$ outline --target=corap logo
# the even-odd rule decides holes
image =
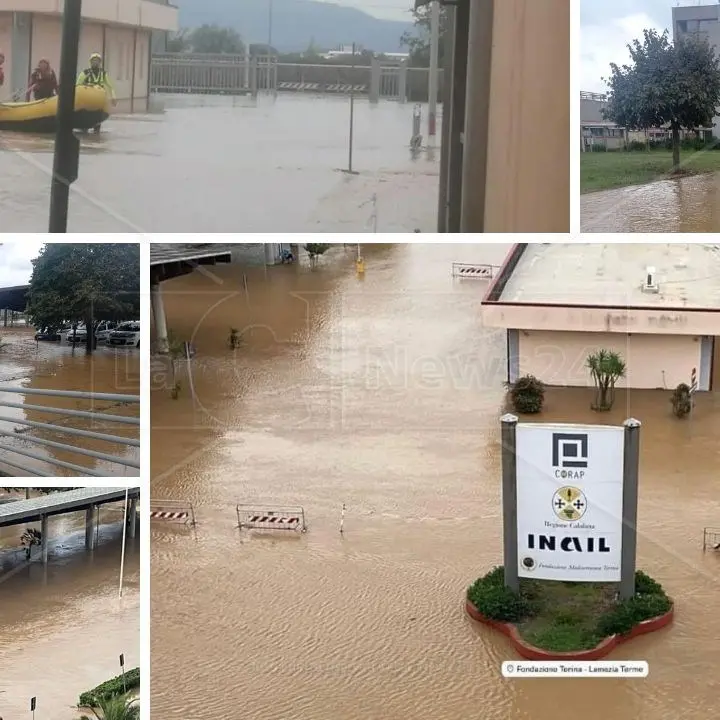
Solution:
[[[552,433],[552,465],[555,469],[555,478],[581,480],[584,476],[584,469],[588,467],[588,435],[584,433]]]
[[[585,514],[587,507],[587,501],[583,492],[577,488],[568,486],[559,489],[554,494],[552,500],[553,511],[558,518],[563,521],[570,522],[579,520]]]

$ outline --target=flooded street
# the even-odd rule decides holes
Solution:
[[[100,345],[90,358],[85,355],[84,346],[74,348],[66,342],[35,342],[33,328],[0,326],[0,387],[22,387],[30,389],[95,392],[138,395],[140,383],[139,354],[138,350],[112,349]],[[31,429],[13,422],[14,418],[75,428],[131,438],[138,438],[137,426],[44,413],[39,410],[2,407],[3,402],[77,410],[93,410],[111,415],[138,417],[138,405],[102,400],[96,401],[0,392],[0,416],[0,430],[14,434],[0,438],[2,444],[91,469],[107,476],[138,476],[137,469],[55,448],[24,442],[24,435],[57,442],[64,442],[85,449],[139,462],[139,449],[90,438],[59,435],[46,429]],[[3,459],[59,476],[78,475],[74,471],[37,460],[8,453],[0,449],[0,474],[18,474],[15,469],[3,465]]]
[[[365,245],[366,276],[355,275],[353,249],[334,248],[312,271],[307,265],[252,269],[234,265],[213,267],[161,284],[170,330],[197,348],[191,375],[179,366],[180,397],[171,400],[172,374],[164,360],[155,359],[152,371],[152,496],[194,503],[198,527],[154,523],[152,537],[153,711],[167,720],[241,716],[257,720],[402,720],[407,718],[517,720],[593,720],[710,720],[718,715],[712,681],[720,623],[716,612],[718,555],[702,553],[702,526],[718,524],[717,469],[720,458],[720,396],[701,392],[691,421],[673,419],[666,392],[619,393],[614,411],[600,416],[590,411],[591,389],[549,390],[541,421],[620,423],[631,415],[643,421],[639,518],[638,565],[662,583],[678,605],[672,627],[621,646],[609,659],[648,660],[651,674],[644,680],[509,681],[500,676],[501,661],[516,658],[506,637],[473,623],[463,612],[464,591],[472,581],[502,560],[499,419],[504,412],[505,332],[481,327],[480,307],[485,281],[451,279],[452,261],[500,264],[508,245]],[[264,536],[238,532],[235,506],[238,502],[304,506],[308,533]],[[227,346],[231,327],[242,331],[243,343],[236,351]],[[343,535],[338,532],[342,503],[347,505]]]
[[[247,98],[164,96],[165,114],[114,116],[100,136],[83,136],[79,178],[72,193],[69,232],[373,232],[373,195],[377,195],[378,232],[435,232],[440,150],[412,159],[408,147],[412,129],[412,105],[383,102],[374,107],[359,99],[355,107],[353,168],[359,175],[350,175],[337,171],[348,167],[349,99],[282,95],[277,98],[259,97],[257,103]],[[0,132],[0,154],[5,180],[0,191],[0,223],[5,231],[46,232],[53,139]]]
[[[127,541],[123,597],[119,600],[118,591],[122,528],[122,515],[113,504],[100,510],[101,523],[98,548],[90,554],[84,548],[84,512],[58,516],[50,520],[51,545],[47,569],[39,559],[28,565],[19,547],[24,525],[0,528],[0,602],[2,609],[0,624],[0,715],[8,720],[29,716],[30,697],[37,696],[37,717],[46,720],[75,720],[80,714],[75,708],[80,694],[119,674],[118,657],[124,652],[127,670],[138,666],[140,658],[139,537]]]
[[[720,231],[720,175],[708,173],[671,180],[665,180],[642,185],[589,193],[581,196],[581,232],[601,232],[618,233],[629,232],[672,233],[716,232]]]

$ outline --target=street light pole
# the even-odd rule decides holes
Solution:
[[[268,54],[272,46],[273,24],[273,0],[268,0]]]
[[[436,134],[437,105],[438,85],[439,46],[440,30],[440,8],[438,0],[432,0],[430,7],[430,63],[428,83],[428,136],[433,138]]]

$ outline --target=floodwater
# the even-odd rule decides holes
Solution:
[[[43,720],[72,720],[80,716],[75,708],[80,694],[119,674],[119,655],[124,652],[126,669],[137,667],[140,659],[139,538],[127,539],[124,574],[123,597],[119,599],[119,576],[122,530],[122,513],[115,505],[102,508],[98,547],[90,554],[84,549],[84,513],[56,516],[50,520],[49,531],[56,541],[51,543],[47,569],[40,559],[27,563],[19,540],[26,526],[20,525],[0,529],[0,710],[0,715],[7,720],[29,716],[30,697],[37,696],[37,717]]]
[[[415,160],[409,155],[413,106],[387,102],[372,106],[360,99],[355,106],[352,175],[340,171],[349,167],[349,99],[283,95],[258,99],[187,96],[161,96],[166,112],[159,114],[113,116],[100,136],[83,135],[79,179],[73,187],[69,225],[70,232],[372,232],[376,224],[378,232],[435,232],[438,197],[439,149],[421,153]],[[53,139],[0,132],[0,155],[4,180],[0,193],[0,224],[5,232],[45,232],[47,227]]]
[[[155,523],[152,530],[153,711],[166,719],[243,716],[255,720],[405,720],[409,718],[511,720],[615,720],[710,720],[717,717],[717,694],[713,687],[720,621],[717,612],[718,554],[702,552],[702,526],[718,524],[717,469],[720,459],[720,395],[702,393],[691,421],[673,419],[666,392],[619,393],[614,411],[599,418],[590,409],[590,389],[550,390],[542,421],[618,423],[631,415],[643,420],[638,565],[660,581],[677,602],[676,620],[669,629],[634,640],[613,653],[611,659],[648,660],[651,674],[644,680],[504,680],[499,670],[503,659],[517,659],[506,638],[467,619],[462,606],[466,586],[501,560],[499,419],[504,410],[504,332],[480,326],[480,307],[485,281],[451,279],[451,261],[499,264],[508,247],[495,245],[366,246],[366,276],[355,276],[352,253],[338,248],[315,269],[291,266],[254,271],[235,266],[211,268],[162,284],[170,328],[197,347],[191,383],[186,368],[179,368],[181,397],[171,400],[166,363],[155,360],[152,381],[152,495],[194,503],[198,527]],[[236,530],[237,502],[304,506],[309,528],[305,535],[263,537]],[[232,327],[245,331],[245,344],[233,352],[225,342]],[[347,508],[342,535],[338,532],[343,502]]]
[[[700,233],[720,231],[720,173],[709,173],[669,180],[658,181],[642,185],[590,193],[581,196],[581,232],[588,232]]]
[[[73,349],[68,343],[35,342],[33,328],[0,326],[0,387],[22,387],[30,389],[80,391],[139,395],[140,384],[139,351],[132,349],[111,349],[101,345],[91,357],[85,355],[84,346]],[[2,402],[82,410],[92,409],[106,414],[137,417],[139,405],[104,401],[96,401],[29,395],[19,393],[0,393],[0,431],[13,434],[0,437],[0,444],[87,468],[104,476],[139,476],[138,469],[103,460],[24,441],[28,436],[56,442],[65,442],[80,448],[129,460],[139,463],[139,448],[94,439],[57,434],[46,429],[32,429],[14,422],[15,418],[131,438],[138,438],[138,426],[88,420],[30,409],[5,408]],[[58,476],[77,476],[79,472],[0,450],[0,473],[21,474],[18,469],[2,464],[4,460],[32,469]]]

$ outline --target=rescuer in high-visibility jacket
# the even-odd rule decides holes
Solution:
[[[117,103],[114,87],[108,74],[103,67],[102,56],[98,53],[93,53],[90,57],[90,67],[80,72],[76,84],[79,86],[93,86],[102,87],[110,96],[114,107]],[[93,129],[97,133],[101,129],[99,124]]]

